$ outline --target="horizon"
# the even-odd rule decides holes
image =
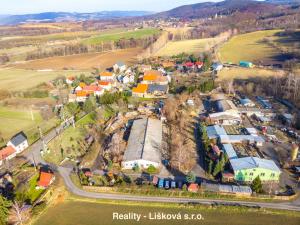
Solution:
[[[16,15],[35,14],[51,12],[57,12],[80,13],[93,13],[103,11],[135,11],[156,12],[160,12],[169,10],[180,6],[185,5],[207,2],[219,2],[223,0],[164,0],[163,2],[160,0],[128,0],[125,2],[121,0],[112,0],[108,2],[101,0],[87,0],[83,2],[82,0],[44,0],[40,2],[33,2],[35,0],[11,0],[8,2],[4,2],[5,6],[0,9],[0,15]],[[29,2],[32,2],[30,5]]]

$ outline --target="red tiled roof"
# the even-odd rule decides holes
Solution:
[[[38,183],[38,186],[44,187],[48,187],[49,186],[54,175],[52,173],[46,172],[42,172],[41,171],[40,176]]]
[[[194,63],[190,62],[186,62],[184,65],[187,67],[191,67],[194,66]]]
[[[83,91],[88,91],[88,92],[92,91],[93,92],[102,90],[100,89],[102,88],[95,85],[90,85],[88,86],[83,87]]]
[[[198,191],[198,184],[195,183],[191,183],[188,188],[188,191]]]
[[[194,63],[196,64],[194,65],[200,66],[204,65],[202,64],[204,63],[199,61]]]
[[[4,160],[5,159],[9,156],[15,153],[16,151],[12,146],[8,146],[0,150],[0,160]]]

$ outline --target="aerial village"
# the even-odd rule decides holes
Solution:
[[[202,195],[208,193],[256,198],[268,196],[274,198],[295,195],[294,184],[298,182],[300,173],[299,136],[292,127],[294,117],[290,112],[292,106],[286,101],[280,101],[264,96],[247,96],[239,91],[228,93],[221,88],[215,87],[211,75],[204,77],[205,70],[214,76],[227,66],[216,61],[207,65],[201,58],[191,60],[187,58],[179,62],[172,59],[154,59],[130,66],[122,62],[118,62],[105,70],[95,72],[90,76],[85,78],[71,75],[63,79],[67,92],[58,108],[58,114],[71,119],[64,118],[65,123],[56,132],[56,138],[38,150],[44,159],[54,165],[71,164],[74,168],[72,177],[87,191],[103,191],[110,187],[114,191],[130,193],[139,193],[150,192],[154,195],[163,191],[165,195],[188,193]],[[19,160],[23,154],[29,159],[31,151],[26,135],[22,132],[9,139],[6,147],[0,150],[2,171],[12,168],[15,160]],[[51,166],[43,164],[33,157],[34,166],[38,169],[38,174],[34,173],[33,192],[43,193],[57,180],[57,176]],[[77,134],[71,132],[66,140],[64,140],[64,130],[73,129],[81,119],[91,115],[92,119],[86,123],[83,140],[75,140]],[[1,179],[2,193],[6,192],[12,183],[11,173],[5,172]],[[102,117],[107,111],[107,105],[116,102],[119,109],[126,102],[125,109],[106,117]],[[175,95],[181,93],[183,85],[191,85],[189,94]],[[61,111],[71,106],[76,108],[68,116]],[[252,68],[253,64],[249,62],[240,62],[240,67]],[[194,85],[200,83],[200,91],[193,91]],[[65,147],[61,143],[68,142],[71,146]],[[82,115],[80,108],[86,109]],[[80,149],[76,151],[76,142]],[[94,110],[99,115],[93,115]],[[76,115],[81,115],[79,120]]]

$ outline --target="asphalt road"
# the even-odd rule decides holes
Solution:
[[[214,204],[225,205],[236,205],[254,207],[289,210],[300,211],[300,198],[292,202],[279,202],[275,203],[265,202],[259,202],[237,201],[225,200],[203,199],[180,198],[168,197],[142,196],[134,195],[117,194],[99,193],[85,191],[77,187],[71,180],[70,174],[73,169],[61,166],[49,165],[60,174],[63,179],[66,186],[69,191],[74,194],[82,197],[98,199],[124,200],[133,201],[157,202],[172,203],[182,203],[201,204],[210,205]],[[50,165],[45,162],[41,156],[40,150],[43,148],[43,144],[41,140],[40,140],[33,144],[30,148],[24,155],[32,162],[37,164]],[[57,135],[57,131],[53,130],[44,137],[45,142],[47,143]]]

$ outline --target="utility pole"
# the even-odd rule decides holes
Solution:
[[[42,140],[43,148],[43,152],[45,152],[47,148],[47,146],[45,142],[41,128],[38,126],[38,127],[40,134],[40,139]]]

